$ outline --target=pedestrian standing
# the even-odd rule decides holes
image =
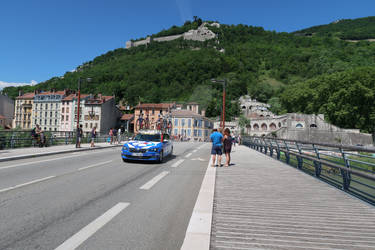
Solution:
[[[109,131],[110,143],[111,145],[113,142],[113,131],[112,127]]]
[[[96,134],[96,126],[94,126],[91,132],[91,147],[95,147],[94,143],[96,136],[97,132]]]
[[[211,151],[212,159],[212,167],[215,167],[216,155],[218,155],[218,165],[216,166],[221,166],[222,151],[222,147],[223,135],[216,130],[218,129],[213,129],[213,133],[210,136],[210,138],[212,142],[212,147]]]
[[[121,128],[119,128],[117,133],[118,139],[118,143],[121,143],[121,134],[122,132]]]
[[[118,144],[118,140],[116,139],[118,139],[117,135],[117,131],[114,127],[112,130],[113,138],[113,142],[116,144]]]
[[[223,142],[224,146],[224,151],[226,158],[226,162],[225,167],[229,167],[231,159],[230,152],[231,154],[231,149],[233,141],[232,137],[231,137],[229,128],[226,128],[224,131],[224,138]]]
[[[77,148],[81,148],[81,142],[83,134],[82,125],[82,123],[77,130]]]

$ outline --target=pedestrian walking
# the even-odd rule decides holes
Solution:
[[[96,131],[96,126],[94,126],[91,132],[91,147],[95,147],[94,142],[97,134]]]
[[[213,133],[210,136],[210,138],[212,142],[212,147],[211,151],[212,159],[212,167],[215,167],[216,155],[218,155],[218,165],[216,166],[221,166],[222,151],[222,147],[223,135],[216,130],[218,129],[213,129]]]
[[[226,162],[225,167],[229,167],[231,159],[230,152],[231,154],[231,149],[233,141],[233,140],[230,134],[230,129],[228,128],[227,127],[224,131],[224,138],[223,142],[224,146],[224,153],[226,157]]]

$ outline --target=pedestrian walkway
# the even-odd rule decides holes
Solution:
[[[243,146],[236,147],[232,157],[234,165],[228,168],[217,168],[211,236],[211,249],[351,249],[375,249],[375,208],[325,183],[298,170],[261,153]]]
[[[34,147],[22,148],[10,149],[0,150],[0,162],[5,161],[22,159],[36,157],[41,156],[45,156],[57,154],[75,152],[100,149],[122,146],[120,145],[112,145],[108,143],[95,143],[95,147],[90,149],[90,144],[82,144],[80,148],[75,148],[75,144],[62,145],[47,147]]]

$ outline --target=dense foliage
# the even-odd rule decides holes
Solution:
[[[310,35],[317,34],[315,35],[332,36],[337,37],[341,39],[349,40],[353,40],[374,39],[375,37],[375,17],[365,17],[367,18],[362,18],[351,20],[353,19],[347,19],[339,20],[335,22],[325,25],[316,26],[296,32],[296,33]]]
[[[371,112],[366,113],[361,105],[354,103],[364,99],[368,105],[372,99],[368,95],[370,91],[351,90],[351,86],[364,86],[373,91],[374,85],[366,84],[370,75],[363,73],[375,66],[375,44],[367,41],[353,43],[326,36],[318,36],[306,37],[293,34],[266,31],[262,28],[243,25],[221,25],[220,28],[210,27],[218,36],[218,40],[214,39],[204,42],[186,41],[182,39],[161,43],[155,42],[148,45],[128,49],[117,49],[97,57],[92,61],[81,65],[76,72],[68,72],[62,77],[56,77],[32,87],[23,87],[28,91],[34,89],[62,89],[67,88],[76,89],[78,78],[92,77],[93,82],[82,84],[82,91],[88,93],[116,94],[117,101],[121,99],[132,105],[142,102],[153,102],[176,101],[180,102],[197,101],[207,110],[206,114],[212,117],[220,115],[222,99],[222,85],[210,82],[212,78],[228,80],[226,109],[228,120],[239,114],[238,99],[241,95],[249,94],[259,100],[272,104],[272,111],[278,113],[289,112],[324,113],[334,124],[344,127],[354,127],[371,132],[371,122],[374,123]],[[315,92],[317,83],[329,90],[324,92],[325,98],[306,98],[321,92]],[[198,26],[199,18],[192,22],[186,22],[184,26],[177,28],[183,30]],[[17,95],[20,88],[7,88],[3,90],[13,97]],[[352,116],[345,117],[351,106],[356,114],[356,122],[353,122]],[[176,26],[161,34],[176,34]],[[345,96],[340,103],[336,99]],[[364,70],[357,67],[369,67]],[[343,86],[342,79],[347,79]],[[328,104],[335,101],[335,105]]]

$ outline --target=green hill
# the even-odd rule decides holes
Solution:
[[[313,35],[328,36],[337,37],[344,40],[354,40],[375,39],[375,16],[362,18],[354,19],[345,19],[339,20],[329,24],[325,25],[316,26],[298,31],[295,32],[295,34],[306,35],[308,36]]]
[[[362,66],[375,70],[375,43],[365,42],[351,43],[327,36],[304,37],[293,34],[267,31],[260,27],[249,26],[241,25],[223,25],[219,28],[210,27],[219,37],[205,42],[188,41],[181,39],[163,43],[154,42],[146,46],[141,46],[128,49],[116,49],[80,66],[76,72],[68,72],[62,77],[56,77],[32,87],[5,88],[4,92],[13,97],[17,95],[20,88],[26,91],[37,89],[75,89],[79,77],[91,77],[94,82],[82,85],[82,92],[91,93],[115,94],[118,100],[123,100],[133,105],[139,102],[194,101],[201,103],[207,110],[207,115],[215,116],[221,113],[221,86],[210,82],[211,78],[228,78],[227,98],[233,102],[227,101],[228,119],[239,114],[239,108],[236,102],[241,95],[249,94],[261,101],[272,103],[274,112],[322,112],[338,126],[349,127],[353,124],[344,119],[334,119],[335,113],[341,112],[342,106],[329,109],[306,109],[299,104],[304,92],[298,91],[301,88],[314,95],[314,85],[304,83],[343,72],[350,74],[363,71]],[[355,125],[365,131],[374,131],[367,122],[375,122],[375,114],[360,110],[359,117],[366,122]],[[173,27],[152,36],[176,33],[197,26],[194,21],[179,27]],[[366,93],[357,93],[356,100],[361,100],[361,95],[371,96],[365,100],[375,103],[374,86],[370,84]],[[311,100],[307,98],[303,105],[325,105],[328,99],[317,99]],[[360,82],[368,80],[369,75],[358,73],[356,78],[346,77]],[[347,95],[345,100],[351,100],[353,96]],[[344,89],[335,89],[335,91],[346,91],[346,84]]]

